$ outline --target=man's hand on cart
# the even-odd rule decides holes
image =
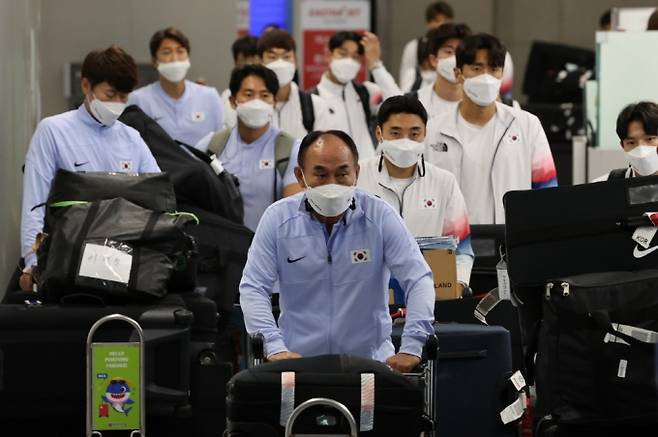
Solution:
[[[402,373],[409,373],[419,365],[422,360],[417,356],[404,353],[399,353],[392,356],[386,360],[386,364],[392,368]]]
[[[297,359],[303,357],[299,354],[294,352],[284,351],[286,352],[279,352],[281,353],[274,354],[269,357],[268,356],[268,361],[272,362],[290,359]]]

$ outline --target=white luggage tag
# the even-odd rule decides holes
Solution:
[[[511,300],[511,289],[509,277],[507,267],[505,260],[501,258],[499,262],[496,267],[499,296],[501,300]]]
[[[516,371],[508,380],[512,383],[518,393],[517,399],[511,404],[507,406],[504,410],[500,412],[500,416],[503,423],[506,424],[510,423],[522,417],[527,406],[527,399],[525,391],[526,385],[525,379],[520,371]]]
[[[514,306],[518,306],[518,303],[512,294],[511,290],[511,286],[504,254],[500,251],[500,260],[496,266],[498,287],[490,292],[480,301],[475,310],[474,315],[480,322],[487,324],[486,317],[491,310],[500,302],[504,300],[508,300],[512,302]]]
[[[633,241],[634,241],[645,249],[649,249],[652,241],[654,237],[658,231],[658,212],[648,212],[643,214],[646,217],[650,220],[653,226],[641,226],[636,229],[632,236]]]

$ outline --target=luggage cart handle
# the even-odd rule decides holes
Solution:
[[[248,353],[247,358],[247,363],[248,367],[255,367],[260,365],[265,362],[265,357],[264,336],[260,333],[254,335],[249,337]]]
[[[259,333],[251,337],[251,342],[253,358],[259,360],[265,360],[264,341],[264,336]]]
[[[331,399],[325,398],[313,398],[304,402],[294,409],[292,413],[286,422],[284,437],[292,437],[293,426],[296,420],[302,412],[311,407],[321,405],[333,408],[339,411],[347,420],[350,427],[350,437],[358,437],[358,430],[356,422],[353,416],[346,406],[341,403]]]
[[[437,336],[433,334],[428,337],[425,344],[425,350],[426,356],[428,361],[433,361],[437,359],[439,346]]]

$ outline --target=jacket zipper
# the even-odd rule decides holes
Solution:
[[[416,181],[414,180],[408,185],[404,188],[402,193],[402,197],[401,199],[395,191],[379,182],[378,181],[378,185],[394,194],[394,195],[398,201],[399,205],[399,213],[402,218],[404,218],[403,212],[404,206],[404,197],[408,188]]]
[[[327,252],[327,262],[329,266],[329,272],[330,300],[330,311],[328,336],[327,341],[329,345],[329,353],[333,353],[333,345],[331,341],[331,337],[333,329],[333,317],[335,308],[334,299],[335,301],[334,291],[332,269],[332,250],[333,240],[336,233],[334,232],[336,224],[332,228],[332,232],[328,236],[326,244]],[[323,228],[323,232],[327,232],[325,224],[320,224]]]
[[[507,126],[504,131],[497,143],[492,160],[490,171],[491,184],[492,190],[492,194],[494,198],[494,210],[493,212],[494,222],[496,222],[496,217],[495,184],[493,176],[493,170],[496,157],[503,139],[510,128],[512,123],[515,121],[515,117],[512,117],[512,119]]]

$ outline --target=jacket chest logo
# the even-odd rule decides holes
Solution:
[[[125,171],[129,172],[133,170],[133,162],[130,160],[123,160],[125,161],[120,161],[120,167],[121,171]]]
[[[359,249],[355,250],[351,250],[351,260],[352,264],[370,262],[370,251],[367,249]]]
[[[431,148],[438,152],[448,152],[448,144],[445,142],[438,142],[440,143],[435,143],[430,145]]]
[[[436,209],[437,207],[438,202],[437,202],[436,198],[424,198],[422,202],[422,208],[425,209]]]
[[[515,144],[520,141],[520,135],[517,133],[509,133],[508,135],[507,133],[506,139],[505,139],[508,144]]]
[[[261,170],[265,170],[272,169],[274,166],[274,161],[271,159],[263,159],[259,161],[259,169]]]
[[[194,111],[196,112],[192,112],[191,117],[192,121],[198,123],[203,122],[205,119],[205,113],[201,111]]]

